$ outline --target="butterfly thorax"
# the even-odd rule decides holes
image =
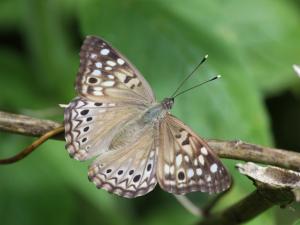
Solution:
[[[174,99],[172,98],[165,98],[162,102],[158,103],[155,104],[148,109],[146,111],[142,117],[142,121],[145,123],[153,123],[157,122],[165,117],[166,113],[169,112],[173,105],[174,101]]]

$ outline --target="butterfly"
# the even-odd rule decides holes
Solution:
[[[153,92],[148,83],[138,70],[120,53],[104,40],[95,36],[87,36],[81,48],[80,55],[80,65],[75,84],[75,88],[78,96],[69,103],[64,112],[64,119],[66,148],[72,158],[82,161],[94,159],[93,163],[89,166],[88,177],[97,187],[126,198],[132,198],[144,195],[153,190],[157,182],[164,191],[175,194],[185,194],[196,191],[216,193],[226,190],[230,185],[231,181],[230,176],[224,166],[207,143],[186,125],[170,113],[174,101],[174,97],[166,98],[160,102],[156,100]]]

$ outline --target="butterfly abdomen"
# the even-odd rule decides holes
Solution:
[[[133,144],[134,143],[142,136],[145,130],[148,130],[149,127],[154,127],[157,122],[165,116],[167,111],[163,108],[161,104],[156,104],[147,109],[141,117],[137,118],[131,122],[127,124],[125,124],[123,128],[121,128],[119,132],[116,134],[111,143],[110,148],[115,150],[117,149],[124,148],[124,146]]]
[[[111,150],[115,150],[125,148],[130,145],[131,145],[140,139],[140,138],[143,134],[145,130],[147,130],[150,125],[151,127],[151,124],[146,125],[146,126],[139,122],[141,121],[138,120],[136,120],[132,122],[124,125],[117,133],[112,140],[110,145],[109,148]]]

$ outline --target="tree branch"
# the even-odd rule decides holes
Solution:
[[[294,197],[291,192],[285,189],[281,190],[268,189],[259,188],[246,197],[232,206],[219,213],[214,214],[197,224],[200,225],[214,225],[218,224],[227,225],[241,224],[251,219],[265,211],[275,205],[280,205],[284,199],[285,204],[287,200],[293,201]]]
[[[28,116],[18,114],[14,114],[1,111],[0,112],[0,131],[19,134],[27,136],[40,137],[52,129],[60,127],[62,124],[54,121],[42,119],[39,119]],[[64,140],[64,137],[62,133],[61,135],[57,135],[53,137],[52,138]]]
[[[246,197],[225,210],[210,216],[204,220],[198,223],[198,225],[212,225],[219,224],[226,225],[241,224],[255,217],[273,206],[278,205],[284,207],[294,201],[299,201],[299,197],[300,193],[296,192],[300,189],[300,173],[272,166],[264,167],[259,166],[253,163],[248,163],[244,164],[238,164],[237,166],[240,172],[253,180],[257,190],[256,190]]]
[[[229,141],[211,140],[207,140],[208,143],[216,153],[219,156],[223,158],[234,159],[246,161],[250,161],[260,163],[277,166],[285,168],[300,171],[300,153],[292,152],[291,151],[278,149],[251,144],[240,141]],[[40,137],[49,131],[62,125],[62,124],[54,121],[39,119],[27,116],[8,113],[0,111],[0,131],[15,133],[23,135]],[[64,140],[64,136],[63,132],[60,134],[56,135],[52,138],[60,140]]]
[[[245,161],[249,161],[271,165],[278,166],[284,168],[300,171],[300,153],[294,152],[292,151],[273,148],[261,146],[240,141],[226,141],[208,140],[208,143],[217,154],[219,157],[224,158],[241,160]]]
[[[58,127],[53,129],[47,132],[36,140],[31,144],[14,156],[4,159],[0,159],[0,165],[9,164],[10,164],[14,163],[23,159],[28,155],[30,154],[42,144],[52,137],[56,135],[57,134],[61,134],[64,130],[64,126],[60,126]]]

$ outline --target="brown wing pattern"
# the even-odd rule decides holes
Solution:
[[[119,101],[129,101],[135,104],[147,104],[151,103],[155,100],[154,95],[148,83],[133,65],[123,56],[116,50],[111,47],[107,42],[100,38],[93,36],[87,36],[81,48],[80,55],[80,65],[76,82],[76,89],[78,94],[91,100],[102,101],[110,101],[114,102]]]
[[[173,116],[167,115],[165,120],[160,125],[160,149],[158,159],[157,179],[160,185],[165,191],[176,194],[185,194],[191,192],[198,191],[212,193],[217,193],[225,190],[229,188],[231,181],[230,176],[226,169],[207,143],[192,131],[189,127]]]

